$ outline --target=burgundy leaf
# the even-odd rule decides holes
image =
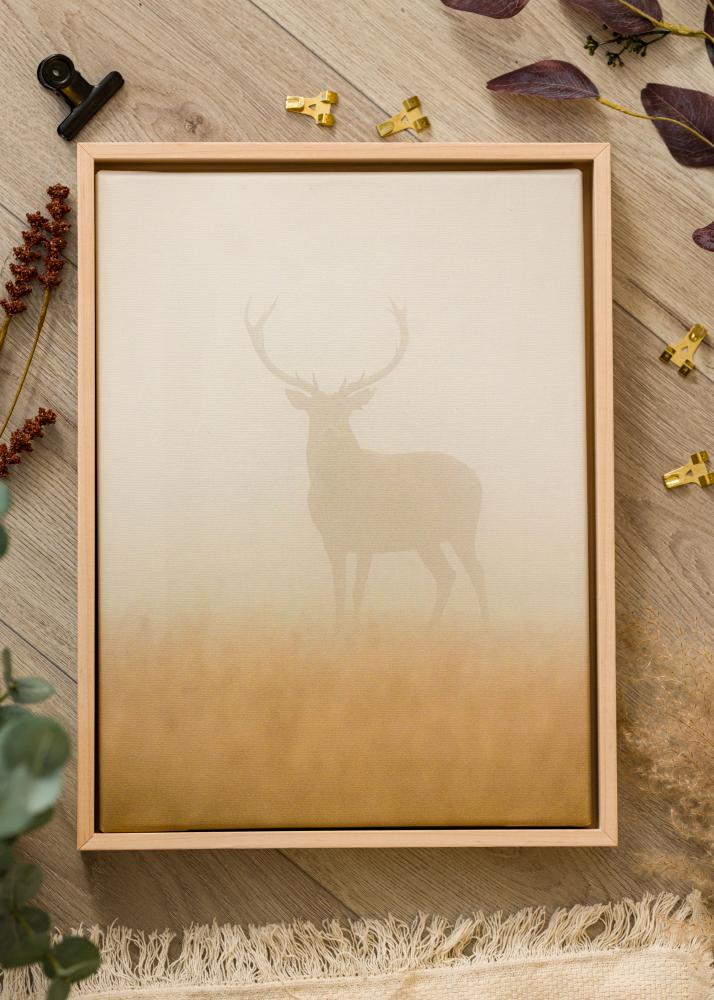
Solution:
[[[537,96],[555,100],[568,100],[599,97],[599,91],[593,82],[577,67],[569,63],[556,60],[543,60],[502,75],[487,82],[487,89],[494,91],[501,91],[524,95]]]
[[[625,36],[633,35],[652,30],[653,26],[650,20],[632,11],[619,0],[565,0],[571,5],[580,7],[590,12],[611,29]],[[663,15],[658,0],[627,0],[631,7],[635,7],[659,21]]]
[[[707,0],[707,4],[705,12],[704,23],[704,30],[710,35],[714,36],[714,0]],[[714,66],[714,44],[708,39],[705,40],[707,53],[711,62]]]
[[[714,221],[708,225],[694,231],[693,235],[693,239],[695,243],[704,249],[709,251],[714,252]]]
[[[441,0],[444,5],[453,9],[487,16],[493,18],[501,19],[514,17],[525,7],[529,0]]]
[[[698,167],[714,165],[714,96],[696,90],[665,85],[648,83],[641,92],[641,100],[648,115],[667,117],[684,123],[705,138],[700,138],[688,130],[670,122],[655,121],[654,124],[673,157],[684,166]]]

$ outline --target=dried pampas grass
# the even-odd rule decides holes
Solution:
[[[651,873],[695,886],[714,902],[714,657],[707,647],[705,627],[696,622],[686,629],[673,629],[666,633],[657,614],[652,612],[636,623],[629,623],[621,631],[625,709],[622,721],[623,745],[640,787],[667,807],[675,830],[685,842],[680,852],[641,858],[642,867]]]

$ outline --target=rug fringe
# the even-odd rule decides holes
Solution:
[[[442,918],[422,915],[407,923],[394,917],[356,920],[347,924],[329,920],[320,927],[308,922],[247,928],[231,925],[192,925],[184,931],[177,954],[171,947],[177,935],[169,931],[146,933],[114,924],[103,930],[96,926],[77,930],[99,944],[103,960],[99,972],[72,988],[76,996],[157,986],[168,988],[283,983],[318,979],[361,977],[459,965],[478,966],[496,962],[591,954],[604,951],[655,948],[705,953],[708,941],[700,895],[694,892],[685,900],[668,893],[641,899],[555,910],[549,918],[545,908],[527,908],[511,915],[478,913],[451,923]],[[44,995],[46,980],[38,967],[8,971],[3,978],[0,1000],[13,1000]]]

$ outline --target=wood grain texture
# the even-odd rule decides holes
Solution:
[[[515,20],[498,22],[448,10],[437,0],[365,0],[336,4],[323,0],[174,0],[118,0],[110,5],[93,0],[2,0],[0,10],[3,50],[0,120],[6,141],[0,183],[0,236],[4,249],[13,245],[24,212],[42,203],[42,190],[55,179],[74,185],[76,148],[54,134],[64,106],[35,83],[35,65],[50,52],[67,51],[92,82],[116,67],[128,84],[81,134],[86,141],[270,140],[319,142],[374,140],[374,126],[415,92],[433,125],[429,133],[403,133],[388,142],[473,141],[609,141],[613,146],[614,214],[616,505],[618,612],[623,622],[656,608],[666,629],[680,625],[700,628],[703,642],[711,639],[713,492],[692,487],[665,493],[659,475],[702,447],[714,451],[711,400],[714,355],[707,343],[697,352],[697,372],[686,381],[656,359],[664,343],[676,341],[695,320],[712,327],[712,257],[691,243],[691,231],[712,218],[711,172],[683,169],[672,160],[651,126],[588,104],[559,105],[487,93],[486,79],[539,58],[566,58],[590,72],[606,96],[637,108],[639,89],[650,80],[714,91],[712,69],[700,41],[670,37],[616,73],[582,51],[584,36],[600,28],[592,19],[553,0],[530,4]],[[27,851],[46,862],[45,899],[60,923],[117,919],[145,928],[208,919],[254,921],[437,909],[451,916],[463,910],[594,901],[671,886],[641,870],[639,858],[679,848],[663,809],[643,796],[624,757],[621,761],[620,846],[615,849],[304,850],[252,852],[79,854],[75,849],[73,778],[55,823],[32,839]],[[12,551],[0,564],[0,642],[11,644],[20,670],[44,672],[59,689],[54,709],[70,726],[75,724],[76,274],[69,266],[17,414],[23,418],[39,405],[53,405],[60,419],[13,475]],[[338,90],[337,125],[330,131],[282,110],[286,93],[314,93],[325,87]],[[29,345],[30,325],[21,318],[0,358],[0,394],[6,403]],[[694,0],[668,0],[666,13],[673,20],[699,26],[702,5]],[[620,702],[638,703],[623,656],[619,676]]]

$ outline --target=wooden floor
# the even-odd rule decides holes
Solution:
[[[0,107],[3,160],[0,182],[0,238],[9,251],[26,211],[39,207],[45,187],[56,180],[74,186],[75,148],[54,133],[64,107],[34,79],[38,60],[55,51],[70,53],[91,82],[113,69],[121,70],[127,85],[83,132],[84,140],[261,140],[372,141],[375,123],[396,111],[404,98],[417,93],[434,127],[417,138],[409,133],[392,141],[611,141],[613,148],[617,437],[618,607],[624,623],[654,607],[666,630],[678,624],[704,630],[710,613],[714,575],[711,532],[714,494],[694,487],[665,494],[659,475],[702,447],[714,451],[711,347],[699,350],[698,372],[686,381],[656,359],[664,343],[679,339],[695,320],[711,326],[714,258],[693,245],[690,232],[714,217],[711,172],[684,169],[673,161],[650,125],[580,101],[565,106],[489,94],[483,86],[489,77],[543,57],[570,59],[591,72],[608,98],[639,108],[638,90],[649,80],[714,91],[714,73],[700,41],[670,37],[616,71],[583,51],[583,39],[598,23],[554,0],[536,0],[513,21],[494,21],[446,10],[438,0],[160,0],[0,0]],[[258,922],[424,910],[453,915],[460,911],[595,901],[670,886],[641,872],[640,855],[678,847],[664,812],[639,792],[626,760],[622,761],[621,848],[609,849],[291,851],[83,855],[75,852],[72,778],[55,822],[27,845],[48,868],[43,898],[60,924],[117,920],[146,928],[213,919]],[[34,454],[13,472],[12,552],[0,564],[0,643],[11,645],[19,667],[44,673],[59,689],[53,709],[72,726],[75,718],[76,267],[67,270],[18,413],[23,419],[43,404],[55,407],[59,420]],[[330,131],[282,110],[285,94],[313,94],[326,87],[339,92],[338,125]],[[20,319],[0,360],[1,405],[10,397],[28,345],[29,327]],[[700,26],[704,6],[699,0],[669,0],[668,19]],[[620,701],[638,706],[627,655],[620,658]]]

